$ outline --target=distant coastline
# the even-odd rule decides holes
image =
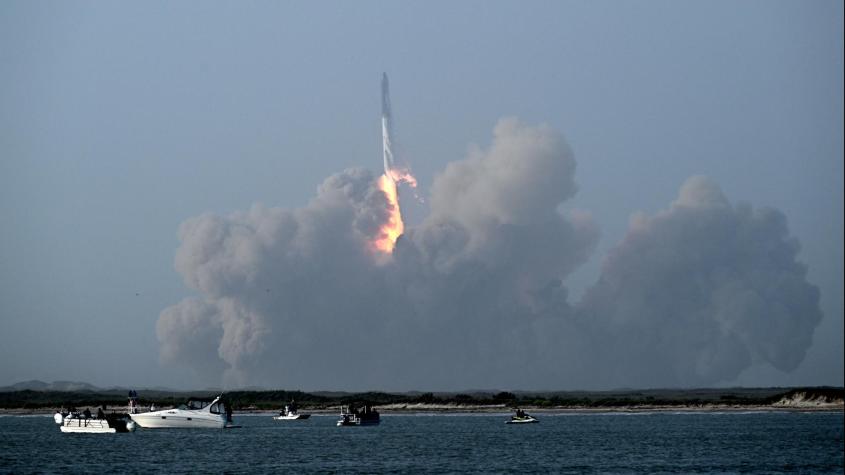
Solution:
[[[731,412],[735,413],[750,412],[844,412],[845,408],[842,404],[832,405],[791,407],[777,406],[731,406],[727,405],[653,406],[645,405],[637,406],[606,408],[584,407],[547,407],[519,406],[524,410],[537,414],[562,414],[663,413],[699,413]],[[382,415],[417,414],[447,414],[451,415],[468,414],[500,414],[513,412],[510,407],[493,407],[489,406],[473,407],[406,407],[374,406]],[[49,416],[62,408],[57,406],[30,409],[16,408],[0,408],[0,416]],[[234,415],[276,415],[279,411],[273,410],[242,409],[234,411]],[[313,409],[306,408],[302,410],[317,415],[328,415],[333,416],[338,413],[338,408],[327,408]],[[119,412],[123,409],[118,406],[110,406],[109,409]]]
[[[540,392],[518,391],[479,391],[424,393],[417,392],[401,393],[371,392],[356,393],[340,392],[312,392],[277,390],[224,391],[236,413],[275,413],[291,400],[296,400],[301,409],[317,414],[336,413],[341,405],[367,402],[374,405],[383,413],[485,413],[508,412],[516,406],[533,412],[555,413],[601,413],[752,411],[843,411],[845,392],[842,387],[803,387],[799,388],[725,388],[592,391],[550,391]],[[64,407],[98,407],[103,405],[118,412],[126,405],[126,390],[121,388],[101,389],[80,382],[71,386],[41,383],[37,389],[25,389],[20,384],[0,389],[0,415],[48,414]],[[193,391],[149,390],[138,390],[141,405],[154,404],[158,407],[176,406],[189,398],[206,398],[219,394],[219,390]]]

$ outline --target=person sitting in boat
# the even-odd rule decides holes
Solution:
[[[525,415],[524,411],[518,408],[516,410],[516,416],[517,418],[521,418],[525,417]]]

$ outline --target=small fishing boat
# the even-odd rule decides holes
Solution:
[[[511,418],[504,423],[508,424],[518,424],[537,423],[540,421],[532,416],[517,408],[515,414]]]
[[[337,421],[337,426],[357,426],[378,425],[380,422],[380,414],[368,404],[366,404],[360,409],[359,409],[353,405],[341,407],[341,419]]]
[[[284,410],[279,413],[279,415],[274,417],[275,420],[305,420],[309,418],[311,414],[302,414],[298,413],[298,408],[295,401],[291,401],[290,404],[285,406]]]

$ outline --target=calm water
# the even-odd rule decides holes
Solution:
[[[506,414],[460,415],[384,415],[379,427],[335,427],[336,416],[313,416],[309,421],[275,421],[269,416],[242,416],[234,418],[244,428],[225,430],[140,430],[131,434],[62,434],[49,416],[0,416],[0,472],[24,473],[39,472],[166,472],[260,473],[277,471],[397,473],[406,472],[540,472],[631,472],[760,472],[843,473],[843,413],[758,412],[754,413],[540,414],[540,424],[512,426],[503,424]]]

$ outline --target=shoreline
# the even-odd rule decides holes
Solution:
[[[611,414],[638,413],[675,413],[750,412],[845,412],[845,406],[841,404],[803,405],[733,405],[704,404],[700,405],[646,405],[606,407],[560,406],[553,407],[519,406],[527,412],[550,415],[559,414],[582,414],[605,413]],[[511,408],[505,405],[487,406],[451,406],[414,404],[400,405],[392,404],[383,406],[374,406],[381,414],[394,415],[422,414],[429,415],[444,414],[448,415],[469,414],[506,414],[512,412]],[[52,407],[34,409],[14,408],[0,409],[0,416],[45,416],[54,414],[60,408]],[[233,412],[235,416],[239,415],[252,416],[265,415],[269,416],[278,414],[279,410],[245,409]],[[336,415],[339,411],[339,407],[314,409],[302,408],[302,412],[317,415]],[[123,412],[123,407],[114,406],[108,408],[108,412]]]

